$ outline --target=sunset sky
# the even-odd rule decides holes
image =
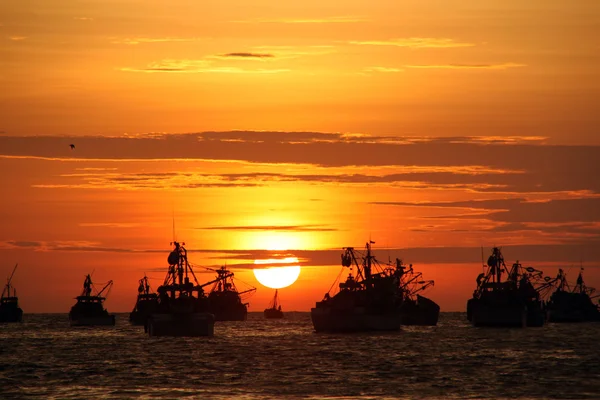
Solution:
[[[0,280],[6,279],[17,261],[20,265],[14,280],[24,312],[67,312],[81,288],[85,274],[93,272],[97,285],[114,279],[114,288],[106,304],[109,311],[124,312],[133,309],[138,279],[147,273],[155,289],[165,276],[171,240],[184,241],[201,282],[215,275],[201,267],[229,266],[237,275],[239,288],[258,287],[250,300],[250,311],[263,311],[275,292],[258,284],[252,272],[255,260],[297,257],[303,269],[296,283],[279,291],[284,310],[306,311],[323,297],[339,273],[342,246],[362,248],[369,237],[381,262],[399,257],[436,282],[426,295],[439,303],[443,311],[464,311],[481,268],[482,248],[486,259],[494,245],[502,246],[507,264],[517,260],[553,276],[563,267],[573,282],[582,264],[587,285],[600,287],[600,2],[596,0],[566,1],[559,0],[351,1],[116,0],[3,0],[0,4],[0,242]]]

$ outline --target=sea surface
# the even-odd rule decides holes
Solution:
[[[600,399],[600,323],[566,324],[549,324],[541,328],[511,329],[475,328],[467,324],[465,313],[442,313],[437,327],[405,327],[399,332],[380,334],[315,334],[308,313],[287,313],[284,320],[265,320],[261,313],[250,313],[246,322],[217,322],[213,338],[149,338],[141,327],[128,325],[128,314],[118,314],[116,327],[86,328],[69,328],[67,314],[25,314],[23,324],[0,324],[0,399],[161,399],[198,398],[282,399],[289,398],[327,399],[381,398],[406,399]]]

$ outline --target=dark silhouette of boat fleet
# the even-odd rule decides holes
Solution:
[[[506,265],[500,248],[494,247],[481,274],[476,278],[477,286],[472,297],[467,303],[467,318],[475,326],[508,327],[541,327],[547,322],[577,322],[600,321],[600,306],[593,303],[593,299],[598,298],[598,294],[594,295],[595,289],[584,285],[583,268],[581,268],[575,285],[571,288],[567,281],[565,272],[560,268],[556,278],[544,277],[542,272],[531,267],[524,268],[517,260],[509,269]]]
[[[350,247],[344,248],[341,257],[342,267],[350,270],[344,282],[339,282],[342,272],[322,300],[317,302],[311,310],[311,319],[315,332],[397,331],[404,325],[437,326],[440,308],[434,301],[421,294],[434,284],[434,280],[424,280],[422,274],[397,258],[394,263],[380,263],[373,254],[371,246],[374,242],[368,241],[363,252]],[[476,278],[477,286],[467,304],[467,318],[474,326],[499,327],[539,327],[547,323],[600,321],[600,306],[593,301],[600,296],[583,282],[582,267],[574,286],[568,283],[565,272],[560,268],[556,278],[544,277],[542,272],[531,267],[524,267],[517,261],[507,268],[500,248],[494,247],[480,275]],[[200,285],[188,260],[184,243],[173,242],[174,249],[169,253],[167,274],[162,285],[153,292],[146,276],[139,280],[137,300],[129,318],[130,324],[142,326],[149,336],[213,336],[215,321],[246,321],[248,303],[244,303],[241,296],[255,291],[255,287],[239,292],[235,285],[234,274],[225,267],[215,270],[216,278]],[[85,278],[82,291],[69,313],[70,326],[115,326],[115,316],[108,313],[103,304],[113,285],[111,280],[100,290],[96,290],[88,273]],[[0,322],[22,322],[22,313],[12,281],[18,265],[15,265],[0,298]],[[282,319],[284,315],[276,290],[273,299],[264,313],[265,319]],[[212,285],[208,295],[203,289]]]

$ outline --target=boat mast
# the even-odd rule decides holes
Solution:
[[[181,243],[175,241],[171,243],[176,248],[168,255],[169,271],[163,285],[166,286],[170,284],[175,285],[183,285],[189,283],[189,275],[193,276],[194,282],[198,283],[193,271],[187,260],[187,251],[184,247],[185,243],[179,244]]]
[[[506,268],[503,257],[501,253],[500,248],[494,247],[492,251],[492,255],[488,259],[488,265],[491,269],[492,282],[501,283],[502,268]]]
[[[91,294],[92,288],[92,283],[90,274],[87,274],[85,279],[84,281],[83,288],[81,296],[84,296],[89,297]]]
[[[365,273],[365,279],[369,279],[371,276],[371,249],[370,245],[371,241],[366,243],[367,252],[365,260],[365,267],[364,265]]]
[[[11,282],[16,270],[18,266],[18,263],[17,263],[14,268],[9,278],[8,278],[6,286],[2,293],[2,297],[4,297],[5,289],[7,292],[7,297],[11,297],[10,294]],[[16,297],[16,290],[13,286],[13,296]]]
[[[150,285],[149,285],[147,276],[144,273],[144,277],[141,279],[139,281],[138,293],[148,295],[150,292]]]
[[[106,298],[112,287],[113,283],[113,281],[111,280],[98,292],[97,296],[100,297],[103,292],[108,288],[107,295],[104,297]]]
[[[575,289],[579,291],[579,293],[585,293],[585,286],[583,281],[582,270],[583,272],[583,267],[579,267],[581,268],[576,282]]]

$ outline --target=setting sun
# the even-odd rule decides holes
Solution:
[[[278,289],[290,286],[297,280],[301,271],[301,266],[286,266],[284,267],[273,267],[258,269],[254,269],[253,271],[256,278],[262,285],[274,289]],[[255,264],[261,264],[256,262],[256,259]]]

